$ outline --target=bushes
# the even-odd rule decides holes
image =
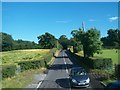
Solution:
[[[42,67],[46,66],[45,65],[43,61],[44,60],[35,60],[33,61],[26,61],[18,62],[18,66],[19,64],[21,68],[21,71],[24,71],[30,69],[36,69]]]
[[[43,58],[39,60],[34,60],[30,61],[32,60],[28,61],[24,61],[18,62],[18,66],[19,64],[21,68],[21,71],[24,71],[30,69],[36,69],[41,67],[45,67],[48,68],[48,64],[47,64],[51,59],[53,57],[53,53],[57,52],[56,51],[56,49],[51,49],[49,53],[47,55],[43,56]]]
[[[115,75],[119,81],[120,79],[120,64],[116,64],[118,65],[115,65]]]
[[[1,66],[1,70],[0,71],[2,74],[2,78],[6,78],[14,76],[16,73],[17,75],[17,70],[20,69],[20,71],[18,72],[24,71],[30,69],[37,69],[41,67],[46,67],[47,68],[48,67],[48,63],[51,59],[53,57],[53,53],[55,53],[57,49],[53,48],[55,49],[51,49],[50,52],[45,55],[41,58],[39,59],[41,60],[31,60],[25,61],[15,62],[21,67],[19,68],[15,65],[5,65]]]
[[[96,69],[112,69],[112,62],[111,58],[105,58],[101,59],[92,60],[93,62],[93,68]]]
[[[5,65],[3,66],[2,67],[2,72],[1,70],[2,74],[2,78],[6,78],[11,77],[15,75],[16,67],[15,65]]]
[[[75,57],[79,62],[80,64],[84,64],[80,66],[87,67],[89,69],[112,69],[112,65],[113,67],[112,63],[112,59],[110,58],[97,58],[99,59],[86,58],[79,56],[70,52],[69,52],[71,56]]]

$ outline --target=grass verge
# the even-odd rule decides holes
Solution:
[[[11,78],[7,78],[4,80],[2,80],[2,88],[21,88],[25,87],[33,82],[34,78],[34,76],[32,75],[37,74],[43,73],[43,71],[47,69],[43,68],[40,68],[42,69],[30,70],[28,70],[24,72],[22,72],[19,74]]]

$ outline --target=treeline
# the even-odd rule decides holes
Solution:
[[[116,48],[116,49],[120,48],[120,30],[116,29],[109,29],[107,33],[109,35],[105,37],[100,38],[102,39],[101,40],[103,43],[103,47],[108,48]]]
[[[0,41],[0,45],[1,49],[0,47],[1,50],[0,51],[7,51],[14,50],[27,49],[35,49],[40,48],[39,45],[34,42],[28,41],[24,41],[20,39],[16,40],[13,39],[12,36],[6,33],[0,32],[0,36],[2,40]]]

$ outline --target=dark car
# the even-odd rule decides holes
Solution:
[[[120,81],[116,81],[118,82],[113,82],[108,84],[105,88],[105,90],[120,90]]]
[[[71,87],[88,87],[90,82],[90,78],[89,78],[87,73],[86,73],[85,69],[84,69],[81,67],[75,67],[73,68],[72,68],[69,75]]]

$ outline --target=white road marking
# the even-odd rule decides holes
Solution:
[[[71,90],[71,87],[69,77],[68,78],[68,83],[70,87],[69,90]],[[69,73],[67,67],[66,66],[66,71],[68,75]],[[67,64],[65,60],[65,58],[63,58],[64,61],[65,66]],[[63,53],[63,57],[65,56],[64,51]]]
[[[42,82],[41,80],[37,86],[36,90],[39,88],[42,83]]]

